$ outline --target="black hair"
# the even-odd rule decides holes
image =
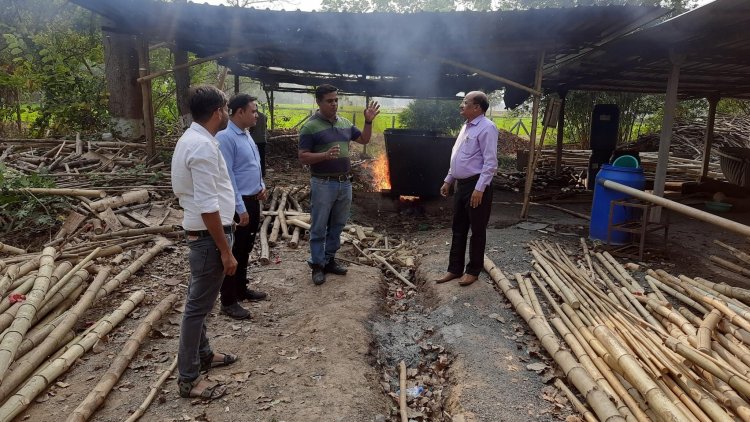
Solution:
[[[229,101],[228,106],[230,115],[234,115],[236,111],[245,107],[252,102],[256,101],[257,97],[252,96],[248,94],[240,93],[242,94],[237,94],[232,97]]]
[[[325,95],[334,92],[338,92],[338,88],[332,85],[328,84],[324,84],[317,87],[316,86],[315,93],[316,101],[321,101]]]
[[[480,93],[480,95],[476,95],[474,98],[475,103],[479,105],[483,112],[486,113],[489,108],[489,102],[488,98],[485,93]]]
[[[190,89],[190,94],[189,105],[191,114],[194,121],[200,123],[208,121],[215,110],[219,108],[224,107],[227,103],[227,98],[223,91],[211,85],[199,85]]]

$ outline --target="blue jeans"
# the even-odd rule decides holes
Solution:
[[[206,332],[206,317],[213,307],[219,294],[224,276],[220,253],[212,237],[206,236],[193,240],[188,240],[191,277],[187,293],[186,302],[181,325],[181,332],[179,340],[178,363],[179,381],[194,381],[200,374],[200,359],[213,355]],[[226,234],[230,247],[233,241],[233,234]]]
[[[327,180],[311,177],[311,210],[310,247],[311,256],[308,261],[310,264],[324,266],[333,258],[340,247],[340,236],[349,217],[352,199],[352,186],[350,181]]]

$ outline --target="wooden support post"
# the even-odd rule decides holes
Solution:
[[[658,156],[658,161],[655,173],[654,188],[654,195],[662,197],[664,192],[671,140],[675,113],[677,105],[677,97],[680,72],[680,66],[685,57],[670,51],[670,60],[672,64],[671,72],[668,79],[666,96]],[[655,208],[650,217],[652,221],[660,221],[661,213],[661,208]]]
[[[567,91],[560,91],[558,94],[560,98],[560,107],[558,119],[557,124],[556,155],[555,166],[555,175],[559,175],[561,172],[562,162],[562,158],[564,135],[564,119],[566,99]]]
[[[238,74],[234,74],[234,94],[239,94],[240,90],[240,78]]]
[[[156,157],[154,118],[152,99],[152,89],[150,79],[141,81],[140,77],[139,80],[141,88],[144,125],[144,133],[146,141],[146,151],[149,158]],[[148,40],[142,37],[138,37],[135,42],[137,47],[139,66],[139,76],[142,78],[148,75],[149,71],[149,51]]]
[[[538,93],[533,96],[532,119],[532,125],[529,143],[529,153],[524,192],[524,199],[520,217],[524,219],[528,217],[529,199],[533,182],[535,157],[537,127],[538,125],[539,104],[541,100],[540,92],[542,84],[544,57],[545,54],[543,50],[539,55],[535,77],[535,83],[534,90]]]
[[[369,156],[369,154],[367,152],[367,144],[364,144],[363,147],[363,158],[368,158]],[[365,109],[369,106],[371,99],[369,95],[366,95],[365,98]],[[363,122],[363,126],[364,128],[364,124]]]
[[[275,91],[266,89],[265,91],[267,102],[269,108],[270,120],[271,124],[270,125],[271,130],[275,129],[275,117],[274,96],[274,92]]]
[[[704,141],[703,158],[701,175],[699,180],[707,176],[713,140],[714,138],[714,128],[717,104],[720,98],[717,96],[711,96],[707,98],[709,104],[709,108]]]

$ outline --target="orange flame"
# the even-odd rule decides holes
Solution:
[[[381,153],[378,157],[367,165],[373,178],[373,186],[375,190],[379,191],[391,189],[388,161],[385,153]]]

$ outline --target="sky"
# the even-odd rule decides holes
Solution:
[[[321,7],[321,0],[277,0],[273,2],[263,3],[259,3],[253,6],[259,9],[263,9],[267,8],[272,9],[295,10],[310,11],[319,10]],[[189,0],[198,3],[205,3],[218,5],[219,4],[226,4],[225,0]],[[703,5],[711,2],[715,0],[698,0],[698,5]]]

